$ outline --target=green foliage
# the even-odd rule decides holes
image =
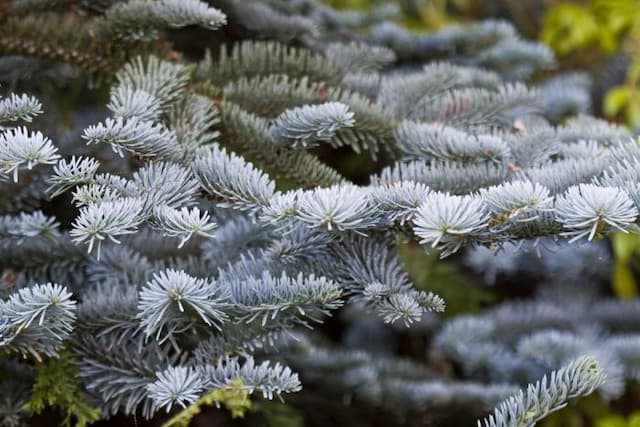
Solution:
[[[36,378],[32,390],[32,396],[26,407],[37,414],[42,413],[47,407],[54,406],[58,407],[64,414],[62,425],[66,427],[84,427],[97,420],[100,415],[100,410],[89,405],[81,388],[78,378],[78,367],[73,357],[68,351],[64,351],[56,358],[51,358],[45,362],[35,365]]]
[[[596,421],[595,427],[640,427],[640,412],[635,412],[626,418],[620,415],[612,415],[601,418]]]
[[[188,427],[193,418],[201,412],[204,406],[216,405],[217,406],[223,405],[226,409],[230,411],[233,418],[243,418],[247,410],[252,409],[252,403],[249,397],[249,393],[248,388],[244,387],[241,379],[236,379],[227,386],[213,389],[208,392],[163,424],[163,427]]]
[[[420,247],[413,244],[399,245],[400,254],[405,266],[417,289],[431,291],[443,297],[447,303],[447,309],[442,315],[446,317],[462,313],[468,313],[478,311],[482,306],[492,303],[495,298],[492,293],[478,286],[468,277],[463,274],[456,263],[441,260],[438,251],[427,253]]]
[[[579,2],[561,2],[550,8],[545,15],[540,38],[561,56],[587,52],[591,54],[595,51],[602,53],[610,53],[621,49],[633,59],[628,69],[624,84],[610,88],[603,101],[603,111],[606,116],[620,119],[630,126],[637,126],[640,122],[640,94],[638,90],[640,79],[640,56],[637,51],[637,42],[640,37],[640,2],[636,0],[592,0]]]
[[[632,267],[639,260],[638,255],[640,251],[640,238],[636,235],[629,235],[622,233],[614,233],[611,238],[613,251],[615,259],[613,267],[612,278],[612,286],[615,293],[621,298],[631,298],[637,296],[638,290]]]
[[[560,55],[566,55],[578,49],[597,47],[605,51],[613,51],[617,46],[618,39],[623,30],[629,27],[628,15],[621,16],[617,13],[625,9],[627,5],[622,5],[631,1],[614,1],[615,6],[607,10],[611,13],[603,13],[603,1],[593,0],[585,4],[572,2],[560,3],[548,10],[544,19],[541,35],[541,39]]]
[[[271,401],[262,401],[255,407],[267,420],[270,427],[304,427],[304,417],[298,410],[289,405],[284,405],[279,402]]]
[[[592,425],[593,420],[598,420],[604,417],[611,417],[608,403],[600,397],[596,395],[591,395],[578,401],[573,405],[567,407],[549,416],[540,423],[540,427],[586,427]]]
[[[634,57],[634,61],[627,71],[626,79],[624,84],[616,86],[609,90],[604,99],[603,112],[610,117],[620,117],[624,122],[630,126],[637,126],[640,122],[640,92],[638,91],[640,80],[640,57]]]

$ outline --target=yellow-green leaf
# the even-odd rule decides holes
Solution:
[[[567,54],[576,49],[586,47],[593,44],[598,40],[599,26],[596,18],[590,9],[582,5],[570,3],[564,3],[553,7],[548,10],[544,18],[543,27],[541,34],[541,39],[560,55]],[[580,25],[576,25],[579,21]]]
[[[598,419],[595,424],[595,427],[627,427],[627,423],[623,417],[619,415],[611,415]]]
[[[612,117],[618,114],[626,108],[630,100],[631,93],[626,86],[618,86],[608,91],[605,97],[604,104],[603,108],[605,115]]]
[[[252,403],[249,397],[249,392],[243,384],[242,379],[236,379],[225,386],[213,389],[209,391],[163,424],[162,427],[188,427],[193,419],[200,413],[203,407],[210,406],[215,404],[222,405],[231,412],[232,418],[242,418],[247,410],[251,409]]]
[[[638,412],[634,412],[634,413],[630,415],[629,420],[628,427],[640,427],[640,413]]]
[[[621,232],[616,232],[611,235],[612,248],[616,262],[628,262],[640,247],[640,235],[629,234]]]
[[[635,297],[637,294],[637,287],[633,273],[627,263],[619,262],[615,262],[613,267],[612,286],[615,293],[620,299],[627,299]]]

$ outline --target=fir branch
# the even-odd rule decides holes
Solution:
[[[156,31],[165,28],[180,28],[191,25],[197,25],[211,30],[215,30],[226,24],[226,16],[220,11],[199,0],[161,0],[157,1],[143,0],[130,0],[122,3],[118,3],[107,9],[101,24],[101,30],[110,36],[124,39],[128,41],[135,40],[150,41],[157,38]]]
[[[254,34],[258,34],[264,38],[278,40],[284,42],[291,42],[296,39],[301,39],[305,40],[311,37],[317,37],[319,32],[315,20],[302,15],[289,13],[283,13],[276,8],[266,2],[248,2],[240,0],[231,0],[226,3],[230,5],[230,11],[234,16],[234,21]]]
[[[24,94],[20,96],[12,93],[6,98],[0,100],[0,122],[21,120],[22,121],[31,122],[34,117],[42,113],[42,104],[35,98]]]
[[[275,42],[245,41],[231,47],[230,52],[228,46],[222,46],[216,64],[209,54],[199,66],[198,75],[220,86],[242,77],[252,77],[260,75],[281,74],[293,77],[305,77],[318,81],[334,82],[339,78],[333,66],[322,56],[309,50],[301,48],[295,48]]]
[[[305,187],[326,186],[342,182],[344,178],[337,172],[324,164],[311,154],[301,151],[293,151],[276,147],[273,143],[268,130],[268,125],[266,121],[244,111],[237,106],[225,103],[221,107],[222,140],[238,151],[254,158],[275,174],[292,180]]]
[[[208,147],[203,147],[198,154],[193,166],[193,172],[199,180],[204,190],[211,194],[222,198],[223,202],[240,210],[253,210],[266,203],[275,194],[275,185],[266,175],[242,158],[234,154],[228,154],[226,150],[219,148],[216,143]]]
[[[375,215],[366,189],[352,185],[342,185],[308,191],[300,194],[297,201],[295,216],[312,228],[326,227],[328,231],[363,230],[377,226],[377,219]]]
[[[50,193],[52,198],[60,195],[76,185],[92,182],[97,171],[100,165],[97,160],[89,157],[78,157],[72,156],[70,160],[60,159],[53,169],[53,175],[47,181],[50,185],[46,191]]]
[[[81,209],[80,214],[74,223],[70,235],[75,243],[83,243],[88,242],[88,252],[90,253],[97,242],[97,257],[100,258],[100,252],[103,241],[107,238],[116,243],[120,242],[115,238],[118,236],[134,233],[142,221],[143,206],[140,200],[133,198],[126,198],[118,200],[99,203],[91,203]]]
[[[147,385],[147,390],[156,408],[166,408],[166,413],[170,412],[173,405],[179,405],[185,408],[196,400],[200,394],[203,388],[203,383],[198,372],[192,368],[186,367],[170,367],[167,369],[157,373],[157,380]]]
[[[259,390],[264,398],[271,399],[275,396],[279,396],[283,393],[289,393],[296,392],[301,390],[301,384],[296,373],[292,372],[290,368],[277,363],[272,366],[268,360],[258,364],[252,358],[248,358],[242,365],[237,358],[221,359],[215,366],[205,366],[203,372],[206,383],[211,387],[228,387],[241,380],[243,388],[251,394]]]
[[[532,426],[543,417],[566,406],[568,400],[574,398],[588,395],[603,384],[605,380],[605,375],[595,359],[587,356],[579,358],[557,371],[552,372],[549,377],[545,376],[534,385],[529,385],[525,393],[521,392],[502,403],[484,422],[478,421],[478,426],[493,427],[503,426],[505,427]]]
[[[107,107],[113,112],[114,116],[126,119],[133,117],[137,117],[145,121],[153,121],[158,119],[160,107],[159,102],[154,96],[143,90],[135,89],[131,86],[127,85],[120,85],[111,90],[110,101]]]
[[[343,72],[348,73],[377,70],[384,67],[394,62],[396,59],[395,53],[391,50],[387,48],[379,46],[372,46],[362,43],[353,42],[348,44],[340,43],[333,43],[328,45],[325,50],[325,54],[328,59],[335,67]]]
[[[70,335],[76,317],[75,313],[76,303],[71,298],[71,293],[65,288],[57,284],[48,283],[43,285],[38,284],[22,289],[10,296],[9,300],[0,304],[0,311],[2,315],[2,323],[0,323],[0,347],[7,351],[33,355],[36,360],[41,360],[41,353],[47,356],[55,356],[62,347],[64,340]]]
[[[405,158],[410,161],[420,159],[442,161],[456,161],[462,163],[468,163],[488,161],[498,163],[507,163],[510,158],[510,150],[506,142],[498,137],[490,135],[481,135],[468,134],[450,127],[431,124],[403,121],[396,131],[396,141]]]
[[[395,183],[405,181],[411,181],[424,184],[434,191],[448,192],[461,195],[476,191],[484,187],[500,184],[509,177],[510,172],[506,165],[499,165],[489,162],[467,165],[454,162],[435,162],[428,164],[423,161],[413,161],[409,162],[399,162],[392,166],[384,168],[379,176],[373,176],[372,180],[384,183]]]
[[[159,103],[161,108],[166,108],[180,98],[184,93],[190,74],[190,68],[181,64],[164,60],[152,55],[145,58],[138,56],[128,63],[117,72],[115,76],[117,83],[116,88],[129,88],[134,91],[142,91],[154,97]],[[117,92],[113,91],[112,96]]]
[[[540,212],[548,212],[553,210],[553,202],[548,189],[536,183],[516,181],[487,188],[480,191],[480,195],[496,220],[497,224],[507,221],[529,221],[537,219]]]
[[[209,233],[216,227],[216,223],[210,222],[210,217],[208,212],[202,212],[197,208],[188,209],[184,207],[179,210],[164,206],[162,206],[155,209],[153,215],[164,235],[182,238],[177,248],[181,248],[194,234],[209,238],[213,236]]]
[[[371,197],[377,207],[390,224],[398,222],[401,226],[413,219],[418,207],[431,191],[429,187],[423,184],[408,180],[388,183],[374,183],[374,187],[371,193]]]
[[[458,251],[462,245],[472,240],[488,225],[489,217],[487,209],[483,202],[480,198],[469,195],[465,196],[455,196],[439,193],[433,193],[426,197],[416,214],[414,221],[414,232],[421,239],[420,244],[429,244],[434,248],[442,249],[442,257]]]
[[[556,212],[557,220],[564,225],[565,229],[570,230],[560,234],[570,237],[572,242],[585,237],[590,241],[597,235],[611,229],[616,229],[627,233],[629,225],[635,222],[638,216],[638,210],[625,192],[616,188],[598,186],[587,184],[571,187],[556,201]]]
[[[284,273],[279,277],[274,276],[265,271],[260,275],[245,277],[227,277],[222,280],[227,281],[231,291],[230,303],[234,304],[235,318],[246,323],[260,322],[263,327],[269,323],[283,321],[289,323],[308,324],[307,320],[320,323],[325,316],[342,305],[341,292],[336,283],[324,277],[317,277],[313,275],[305,277],[302,272],[291,278]]]
[[[349,111],[348,106],[340,103],[326,103],[314,106],[308,105],[291,110],[287,110],[277,117],[270,129],[271,136],[276,144],[290,145],[294,148],[309,148],[315,146],[317,141],[324,141],[331,142],[336,133],[341,129],[354,126],[353,112]]]
[[[23,17],[10,16],[7,20],[3,21],[3,33],[0,37],[0,51],[6,54],[15,54],[39,57],[74,65],[89,72],[107,76],[111,75],[126,62],[126,56],[107,40],[101,40],[102,43],[95,42],[91,34],[92,21],[83,22],[71,15],[43,14]]]
[[[147,393],[147,385],[151,384],[156,378],[156,372],[161,371],[176,361],[167,355],[154,343],[148,343],[142,346],[142,341],[134,339],[130,333],[123,339],[112,340],[109,336],[95,337],[91,335],[84,335],[75,344],[74,349],[77,354],[80,367],[80,375],[88,390],[100,397],[100,401],[103,414],[115,414],[119,412],[127,414],[132,414],[140,410],[147,419],[153,415],[153,405]]]
[[[182,271],[169,269],[155,275],[140,292],[138,307],[138,315],[146,335],[151,336],[155,335],[157,340],[163,340],[176,333],[184,331],[194,324],[194,320],[198,319],[207,325],[219,329],[228,317],[225,313],[227,307],[228,297],[224,288],[212,281],[192,277]]]
[[[481,128],[492,125],[506,127],[511,126],[515,120],[519,117],[542,112],[544,105],[539,92],[529,89],[521,83],[503,85],[495,92],[482,89],[469,88],[454,90],[439,98],[434,102],[426,105],[415,113],[415,118],[425,121],[433,121],[453,126],[461,126],[467,129]]]
[[[31,133],[26,128],[20,127],[9,129],[0,133],[0,174],[12,174],[14,182],[18,182],[18,173],[20,169],[24,169],[31,170],[35,165],[42,164],[54,164],[60,157],[50,140],[44,136],[39,132]]]
[[[123,188],[107,184],[106,185],[126,195],[139,198],[143,203],[143,210],[146,215],[150,215],[156,207],[166,206],[177,209],[185,206],[194,205],[199,187],[198,181],[187,168],[174,163],[166,162],[148,162],[146,166],[137,170],[134,174],[131,181],[126,181]]]
[[[159,124],[134,117],[127,119],[120,117],[115,119],[108,118],[103,124],[93,125],[84,130],[82,137],[89,144],[105,143],[111,145],[112,149],[121,156],[125,156],[123,149],[143,157],[158,157],[162,159],[171,159],[179,156],[178,152],[176,135]]]

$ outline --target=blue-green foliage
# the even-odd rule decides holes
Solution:
[[[638,336],[615,333],[616,310],[631,310],[626,304],[589,299],[569,310],[545,299],[502,306],[479,315],[455,317],[436,330],[437,314],[446,310],[446,301],[432,292],[414,287],[397,251],[409,241],[443,257],[466,251],[465,262],[489,282],[518,271],[517,248],[539,249],[553,240],[573,244],[595,241],[612,231],[637,232],[640,203],[640,148],[624,130],[584,115],[556,125],[563,115],[589,111],[579,105],[588,82],[574,75],[565,96],[553,90],[565,80],[529,85],[519,81],[554,63],[548,48],[520,39],[511,25],[495,20],[414,35],[389,22],[386,14],[336,11],[315,1],[173,0],[132,0],[93,7],[86,2],[55,12],[97,14],[93,34],[120,43],[125,58],[138,44],[163,43],[162,30],[197,26],[212,31],[228,25],[227,41],[195,65],[169,51],[165,56],[134,56],[112,76],[107,109],[66,144],[56,142],[23,125],[43,112],[39,101],[27,95],[7,95],[0,102],[0,192],[10,195],[0,200],[0,348],[4,357],[32,357],[39,373],[34,383],[34,409],[60,404],[80,425],[97,417],[97,412],[69,401],[70,396],[89,394],[103,417],[140,414],[147,418],[192,404],[213,389],[234,390],[271,399],[300,391],[306,381],[337,396],[406,412],[461,413],[481,416],[525,383],[536,383],[505,401],[484,426],[527,426],[574,398],[598,389],[607,397],[618,396],[627,379],[638,379]],[[458,381],[417,363],[369,350],[333,347],[309,331],[338,311],[375,326],[358,325],[377,340],[389,328],[435,332],[432,349],[459,370]],[[350,151],[376,163],[368,181],[352,182],[323,160],[332,149]],[[37,397],[48,377],[74,376],[59,396]],[[25,391],[0,402],[0,414],[17,422]],[[45,3],[15,1],[13,13],[38,13]],[[584,330],[585,312],[597,317],[603,329]],[[564,269],[560,253],[546,265],[546,273]]]

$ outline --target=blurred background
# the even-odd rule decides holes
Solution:
[[[372,9],[391,6],[397,9],[396,22],[415,32],[437,30],[453,24],[468,23],[484,19],[504,19],[514,25],[523,37],[545,43],[556,55],[556,64],[548,71],[533,76],[532,81],[543,81],[553,74],[576,72],[584,76],[591,97],[585,111],[627,127],[637,135],[640,131],[640,0],[404,0],[392,1],[370,0],[325,0],[327,4],[340,9]],[[443,261],[425,254],[419,247],[403,246],[406,263],[417,286],[439,293],[448,302],[444,319],[463,313],[477,313],[489,306],[515,298],[534,296],[549,285],[549,279],[561,282],[571,274],[562,275],[557,268],[585,267],[585,255],[569,251],[558,263],[555,270],[540,253],[520,254],[500,261],[492,255],[478,251]],[[632,384],[622,398],[610,401],[598,396],[592,396],[562,410],[540,424],[546,427],[640,427],[640,389]],[[640,272],[640,237],[618,233],[608,241],[599,243],[602,253],[597,257],[600,270],[596,285],[601,292],[618,299],[632,299],[638,297]],[[425,335],[411,332],[400,334],[396,332],[392,341],[400,346],[400,353],[416,355],[425,347]],[[584,271],[572,271],[576,276],[568,281],[590,280],[594,276]],[[355,171],[362,171],[362,165],[354,159],[341,161]]]

